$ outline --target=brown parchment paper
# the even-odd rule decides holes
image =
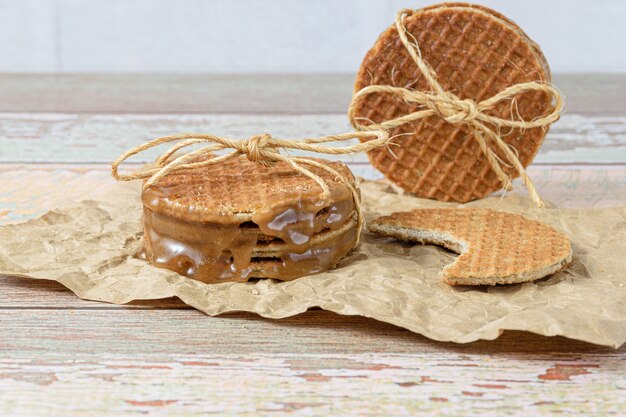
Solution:
[[[626,339],[626,206],[602,209],[536,209],[526,198],[513,194],[476,201],[466,205],[516,212],[549,224],[571,236],[575,258],[568,269],[537,282],[497,287],[451,287],[440,282],[439,273],[457,255],[434,246],[404,244],[364,232],[361,245],[334,270],[284,283],[268,280],[251,283],[230,283],[207,285],[152,266],[132,256],[142,243],[140,194],[136,185],[120,184],[113,187],[107,201],[84,201],[73,206],[52,211],[35,220],[0,228],[0,273],[58,281],[82,298],[120,304],[139,299],[155,299],[176,296],[186,303],[210,315],[234,311],[248,311],[270,318],[281,318],[297,314],[315,306],[344,315],[362,315],[403,327],[436,340],[464,343],[482,339],[494,339],[505,329],[523,330],[549,336],[558,335],[618,348]],[[415,198],[402,194],[386,183],[363,181],[361,187],[367,219],[395,211],[415,208],[453,205]]]

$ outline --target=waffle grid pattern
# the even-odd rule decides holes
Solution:
[[[516,31],[509,23],[478,8],[448,8],[442,7],[422,11],[407,18],[405,22],[408,31],[416,37],[425,59],[434,69],[442,86],[463,98],[472,98],[478,101],[488,98],[508,86],[522,82],[550,79],[544,59],[520,30]],[[451,125],[434,116],[392,130],[391,135],[400,135],[395,140],[402,147],[394,147],[391,152],[386,149],[376,149],[369,153],[372,164],[402,188],[419,196],[441,200],[464,202],[483,197],[500,188],[501,185],[467,127]],[[355,90],[374,84],[387,84],[424,90],[428,88],[399,38],[393,26],[383,33],[364,59],[355,84]],[[362,100],[356,109],[357,116],[378,123],[415,111],[419,107],[404,103],[401,99],[385,94],[372,94]],[[503,139],[515,148],[523,165],[527,166],[533,159],[545,136],[545,130],[539,128],[522,131],[514,130]],[[535,92],[518,96],[516,112],[527,119],[546,113],[551,105],[545,94]],[[491,113],[500,117],[511,117],[513,109],[509,103],[501,103]],[[513,178],[517,174],[511,167],[505,169]]]
[[[490,280],[505,277],[525,277],[540,278],[537,273],[560,263],[571,255],[571,244],[566,236],[551,227],[540,222],[531,220],[515,214],[485,209],[418,209],[408,212],[395,213],[376,219],[373,224],[453,236],[454,240],[460,242],[464,247],[463,252],[455,262],[444,269],[444,279],[464,280],[474,284],[477,279]],[[373,230],[378,231],[374,225]]]
[[[178,217],[182,215],[189,221],[211,221],[217,216],[233,216],[232,222],[250,221],[253,215],[270,211],[275,207],[283,205],[296,205],[305,202],[318,202],[321,190],[319,185],[309,178],[295,171],[285,163],[279,161],[271,167],[265,167],[244,157],[230,159],[221,163],[191,170],[186,170],[170,173],[153,186],[144,191],[142,198],[145,204],[158,213]],[[331,190],[331,201],[337,201],[352,198],[348,187],[329,173],[317,167],[307,166],[311,171],[324,179]],[[341,173],[352,182],[354,178],[347,166],[340,162],[315,159],[328,165]]]

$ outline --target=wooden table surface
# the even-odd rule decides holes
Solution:
[[[505,332],[499,339],[463,345],[435,342],[397,327],[359,317],[341,316],[319,310],[282,320],[265,320],[250,314],[232,314],[211,318],[173,299],[118,306],[81,300],[56,283],[0,275],[0,416],[178,415],[297,416],[493,415],[504,416],[553,415],[626,415],[626,349],[615,350],[557,337],[543,337],[521,332]],[[349,131],[345,111],[351,90],[352,76],[80,76],[2,75],[0,85],[0,224],[24,221],[73,200],[106,194],[111,181],[108,163],[127,148],[152,137],[182,131],[201,131],[241,138],[264,130],[281,137],[300,137]],[[552,129],[530,172],[543,196],[563,207],[602,206],[626,203],[626,75],[557,75],[555,82],[568,97],[568,112]],[[377,176],[362,157],[349,161],[358,175]]]

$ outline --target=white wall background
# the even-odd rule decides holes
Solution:
[[[150,72],[173,73],[315,72],[319,73],[354,72],[368,49],[382,30],[393,23],[395,11],[403,7],[419,8],[437,1],[375,0],[0,0],[0,72]],[[626,0],[480,0],[483,4],[500,11],[517,22],[543,48],[554,72],[626,72]]]

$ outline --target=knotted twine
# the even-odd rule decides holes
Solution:
[[[499,148],[520,175],[533,201],[540,207],[546,206],[514,150],[500,137],[499,129],[503,127],[526,129],[547,126],[559,119],[564,103],[564,98],[556,88],[549,83],[539,82],[527,82],[510,86],[493,96],[478,103],[471,99],[462,99],[450,91],[445,91],[437,80],[437,75],[432,67],[422,59],[421,50],[415,37],[406,30],[404,19],[416,12],[411,9],[404,9],[397,12],[395,24],[401,41],[428,84],[430,91],[420,91],[387,85],[370,85],[353,94],[348,113],[350,121],[354,128],[360,131],[376,130],[383,129],[387,130],[431,116],[436,115],[451,124],[462,124],[469,127],[474,138],[505,189],[511,190],[511,177],[503,170],[502,165],[507,165],[492,151],[492,146]],[[363,97],[375,93],[388,93],[399,97],[409,104],[416,104],[421,107],[415,112],[376,124],[363,125],[359,123],[355,114],[355,106]],[[533,91],[545,92],[555,101],[552,112],[529,121],[522,120],[505,119],[485,113],[499,103],[508,99],[513,99],[519,94]]]
[[[377,147],[387,145],[391,139],[385,130],[347,133],[343,134],[297,140],[274,139],[268,134],[257,135],[245,140],[234,140],[212,135],[197,133],[184,133],[167,136],[148,141],[125,152],[112,163],[112,176],[118,181],[127,181],[146,179],[143,185],[144,190],[170,173],[181,170],[196,169],[220,163],[232,158],[244,155],[251,161],[270,166],[276,162],[284,162],[300,173],[315,181],[321,188],[320,198],[327,200],[331,195],[329,187],[325,180],[304,166],[312,166],[322,169],[347,186],[351,193],[354,203],[357,216],[357,230],[361,230],[363,223],[362,208],[359,193],[347,177],[326,164],[310,159],[281,154],[279,150],[299,150],[322,154],[337,155],[355,154],[368,151]],[[170,142],[179,142],[159,156],[156,162],[157,167],[124,175],[119,173],[119,166],[128,158],[146,150]],[[325,143],[356,139],[371,139],[365,142],[343,147],[322,146]],[[173,159],[175,153],[185,147],[209,142],[208,145]],[[232,149],[232,152],[216,156],[215,152]],[[206,160],[193,162],[193,160],[205,155]],[[357,232],[357,245],[360,237]]]

